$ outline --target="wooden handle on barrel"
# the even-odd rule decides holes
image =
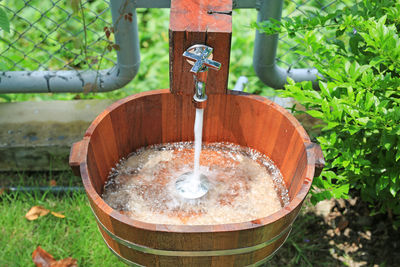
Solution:
[[[84,144],[83,140],[76,142],[72,145],[70,153],[69,161],[69,165],[71,168],[75,176],[81,176],[80,171],[80,166],[81,162],[83,162],[85,155],[85,154],[82,150],[83,144]]]
[[[325,162],[322,149],[321,148],[319,144],[314,143],[315,162],[315,168],[314,177],[318,177],[321,173],[323,169],[325,166]]]

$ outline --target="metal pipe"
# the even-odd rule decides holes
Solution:
[[[260,0],[233,0],[232,3],[232,8],[235,9],[242,9],[255,8]]]
[[[245,88],[248,83],[248,78],[245,76],[240,76],[236,82],[233,89],[231,90],[236,91],[243,92]]]
[[[253,66],[257,75],[262,82],[269,86],[277,89],[279,88],[283,88],[287,81],[287,77],[293,78],[292,79],[297,82],[306,81],[316,81],[316,77],[319,75],[317,70],[313,68],[309,69],[290,69],[286,70],[276,65],[276,59],[275,61],[278,42],[278,34],[271,35],[267,35],[256,30],[253,59]],[[258,7],[258,14],[257,21],[258,23],[272,18],[277,20],[281,20],[283,0],[261,0]]]
[[[0,73],[0,94],[9,93],[28,93],[51,92],[74,92],[91,91],[102,92],[109,91],[121,88],[132,80],[138,72],[140,61],[139,40],[137,26],[136,10],[133,1],[119,0],[111,0],[110,4],[113,24],[115,29],[115,42],[120,48],[117,52],[117,64],[111,68],[98,71],[94,70],[87,70],[77,71],[73,70],[49,71],[10,71]],[[132,22],[123,18],[125,13],[132,13]]]

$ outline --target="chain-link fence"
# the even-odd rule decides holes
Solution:
[[[109,0],[18,0],[0,0],[0,7],[5,10],[10,20],[11,29],[10,34],[0,30],[0,71],[39,70],[59,70],[96,69],[100,57],[102,57],[101,68],[107,68],[116,64],[116,55],[113,51],[102,56],[107,45],[104,27],[111,27],[111,13],[109,9]],[[336,8],[340,5],[343,5],[343,1],[333,0],[284,0],[282,17],[292,17],[300,15],[307,16],[312,16],[312,12],[325,13]],[[277,64],[286,69],[312,66],[301,56],[294,53],[296,42],[282,34],[279,42],[277,58]]]
[[[346,1],[336,0],[285,0],[282,13],[282,18],[289,17],[293,18],[297,16],[302,16],[310,18],[316,13],[323,15],[334,10],[343,6]],[[279,65],[287,69],[296,68],[305,68],[312,67],[311,65],[303,55],[299,55],[294,52],[297,47],[296,41],[288,37],[287,34],[284,34],[279,37],[279,43],[277,56],[276,60]],[[324,34],[324,29],[321,29],[319,33]],[[302,37],[301,33],[298,34]]]
[[[99,56],[103,53],[106,42],[104,42],[105,36],[103,29],[110,26],[111,18],[108,1],[102,0],[94,0],[82,1],[82,7],[79,1],[69,0],[4,0],[0,2],[0,7],[4,9],[10,21],[11,28],[10,33],[0,32],[0,70],[5,71],[34,70],[49,70],[90,68],[97,63]],[[115,53],[108,53],[103,58],[102,67],[113,66],[116,60]],[[84,64],[87,57],[89,64]]]

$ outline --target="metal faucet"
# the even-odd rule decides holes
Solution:
[[[221,67],[221,63],[212,60],[212,56],[213,48],[200,44],[196,44],[187,49],[183,54],[183,57],[186,58],[189,63],[193,65],[190,72],[194,74],[194,78],[195,84],[194,91],[193,102],[196,108],[205,108],[207,98],[206,91],[206,84],[208,68],[219,70]]]

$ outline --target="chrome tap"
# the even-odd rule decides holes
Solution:
[[[186,58],[189,63],[193,65],[190,72],[194,74],[194,80],[195,84],[194,91],[193,102],[196,108],[204,108],[206,104],[207,97],[206,92],[206,84],[208,68],[218,70],[222,67],[220,63],[212,60],[212,56],[213,48],[200,44],[196,44],[187,49],[183,54],[183,57]]]

